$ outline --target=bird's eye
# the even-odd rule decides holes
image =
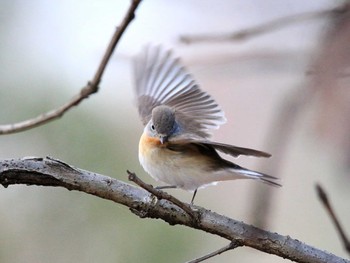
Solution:
[[[152,123],[151,128],[151,130],[154,131],[155,129],[155,127]]]

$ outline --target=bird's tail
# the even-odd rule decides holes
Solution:
[[[267,184],[277,187],[281,187],[282,185],[276,181],[280,180],[277,178],[266,174],[251,170],[241,167],[237,169],[233,169],[235,173],[240,175],[243,177],[248,178],[255,179]]]

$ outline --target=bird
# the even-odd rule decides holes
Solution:
[[[270,157],[271,155],[265,152],[212,141],[210,138],[214,129],[218,129],[226,120],[223,111],[213,97],[203,90],[199,86],[192,76],[182,64],[179,58],[174,56],[172,50],[164,48],[160,45],[147,45],[134,59],[135,88],[138,111],[144,127],[139,143],[139,150],[138,155],[141,166],[152,178],[165,184],[157,189],[178,188],[193,192],[192,205],[198,189],[223,181],[239,179],[253,179],[274,186],[281,186],[277,181],[276,177],[242,167],[222,157],[218,152],[236,157],[241,155],[259,157]]]

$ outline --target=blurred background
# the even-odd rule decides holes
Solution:
[[[320,183],[327,191],[343,225],[349,229],[350,215],[349,203],[350,165],[350,92],[349,88],[350,34],[349,20],[343,15],[306,20],[242,41],[181,42],[180,37],[203,34],[224,34],[256,26],[281,17],[333,8],[341,5],[342,1],[320,0],[308,1],[294,0],[276,1],[186,0],[174,1],[146,0],[138,8],[136,18],[127,30],[105,72],[100,91],[58,120],[28,131],[0,137],[0,159],[19,158],[26,156],[52,156],[77,167],[127,181],[126,169],[136,172],[146,182],[156,184],[142,169],[138,162],[138,141],[143,128],[137,113],[133,91],[132,57],[147,43],[160,43],[174,50],[201,86],[214,97],[225,111],[228,122],[215,132],[213,140],[266,151],[272,154],[271,159],[240,158],[234,162],[251,169],[255,169],[281,178],[282,188],[273,188],[249,180],[226,182],[198,191],[196,204],[241,221],[284,235],[289,235],[308,244],[343,257],[347,257],[333,225],[316,196],[315,183]],[[227,244],[227,240],[181,226],[170,226],[162,221],[138,218],[123,206],[82,193],[56,188],[15,185],[0,189],[0,262],[184,262],[203,255]],[[6,124],[28,119],[62,105],[78,92],[92,78],[113,32],[122,19],[129,5],[129,1],[46,1],[2,0],[0,11],[0,123]],[[216,257],[206,262],[288,262],[281,258],[243,247]],[[189,202],[192,194],[181,190],[168,190],[182,200]]]

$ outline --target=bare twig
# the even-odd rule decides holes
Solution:
[[[16,123],[3,125],[0,125],[0,135],[5,134],[9,134],[19,132],[33,128],[44,124],[55,119],[62,117],[64,113],[65,113],[74,106],[76,106],[83,100],[87,98],[98,91],[102,76],[110,58],[116,46],[127,27],[133,19],[135,15],[135,11],[142,0],[132,0],[129,8],[122,22],[115,32],[98,67],[98,68],[92,80],[88,82],[86,86],[82,88],[79,94],[75,95],[70,101],[59,107],[55,109],[45,113],[41,114],[37,117]]]
[[[201,262],[210,258],[221,254],[229,250],[235,249],[236,248],[240,246],[243,246],[237,241],[235,240],[231,242],[226,246],[213,252],[201,257],[187,262],[188,263],[196,263]]]
[[[298,262],[309,263],[350,263],[349,260],[343,259],[324,251],[314,248],[288,236],[283,236],[276,233],[269,232],[218,214],[204,208],[196,206],[197,211],[201,215],[199,224],[193,224],[193,218],[170,201],[162,199],[156,202],[152,202],[151,194],[142,188],[136,187],[109,177],[80,169],[51,158],[27,158],[23,159],[16,159],[0,160],[0,184],[6,187],[10,185],[17,184],[52,186],[59,186],[71,190],[77,190],[122,204],[135,211],[139,211],[144,217],[161,219],[172,225],[179,224],[220,236],[231,241],[236,240],[241,246],[248,246],[264,252],[272,254]]]
[[[350,242],[345,233],[345,232],[340,224],[340,223],[328,198],[326,193],[320,184],[316,184],[316,190],[319,198],[321,202],[324,206],[329,215],[333,222],[340,236],[343,243],[344,247],[349,254],[350,252]]]
[[[197,212],[198,211],[192,210],[191,206],[183,202],[171,195],[165,192],[155,188],[151,185],[147,184],[140,179],[140,178],[136,176],[136,174],[127,170],[129,180],[132,181],[149,192],[155,196],[159,199],[164,199],[169,201],[176,205],[183,210],[194,219],[194,223],[198,223],[199,219],[199,216]]]
[[[199,42],[207,42],[230,41],[245,41],[263,34],[280,29],[293,24],[300,23],[310,20],[322,18],[340,13],[348,10],[348,4],[343,6],[328,10],[309,12],[293,15],[288,16],[276,19],[269,22],[252,27],[230,33],[222,34],[190,35],[186,35],[180,36],[180,41],[184,43],[189,44]]]

